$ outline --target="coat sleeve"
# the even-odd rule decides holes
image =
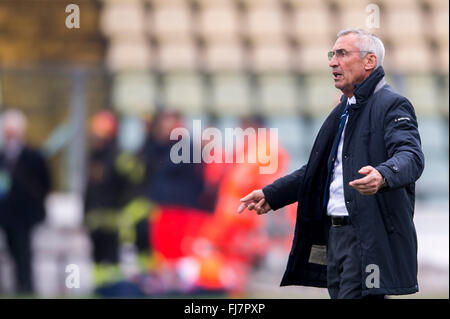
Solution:
[[[387,185],[386,191],[392,189],[403,187],[416,181],[422,174],[424,167],[424,156],[421,147],[421,143],[416,116],[412,105],[407,99],[403,98],[396,102],[387,111],[384,122],[384,138],[388,160],[375,167],[385,178]]]
[[[26,186],[30,195],[39,203],[43,203],[46,197],[49,193],[51,188],[51,180],[49,168],[47,163],[43,155],[39,151],[33,150],[30,154],[30,172],[28,176],[22,175],[21,176],[22,183]]]
[[[51,189],[51,176],[50,172],[49,167],[46,160],[42,154],[39,154],[38,160],[39,162],[39,168],[40,166],[39,172],[40,176],[39,177],[41,184],[41,196],[44,200],[49,193]]]
[[[306,164],[299,169],[295,171],[290,174],[280,178],[271,184],[266,186],[262,190],[272,210],[276,210],[285,206],[293,203],[298,200],[298,193],[300,185],[303,180],[306,168]]]

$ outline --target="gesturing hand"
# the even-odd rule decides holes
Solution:
[[[245,209],[246,208],[249,210],[254,210],[256,211],[258,215],[264,214],[270,211],[271,209],[270,205],[268,203],[265,198],[263,191],[259,189],[255,190],[246,196],[239,200],[243,203],[239,206],[238,211],[238,213],[242,213]]]
[[[357,191],[363,195],[372,195],[376,193],[380,188],[384,182],[383,176],[377,170],[371,166],[365,166],[360,169],[357,173],[366,175],[365,177],[351,181],[349,185],[356,189]]]

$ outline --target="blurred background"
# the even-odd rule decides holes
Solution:
[[[25,226],[30,235],[30,252],[24,255],[20,245],[11,250],[18,227],[0,228],[0,296],[7,297],[142,297],[201,296],[281,298],[328,298],[327,290],[301,287],[278,287],[288,258],[295,218],[295,205],[262,217],[236,213],[239,198],[306,163],[315,136],[325,117],[337,103],[341,93],[335,89],[328,65],[327,53],[333,45],[338,31],[345,28],[363,28],[380,36],[386,47],[385,69],[388,83],[411,101],[416,110],[426,161],[425,169],[416,187],[416,225],[419,247],[419,293],[412,298],[448,298],[449,256],[448,206],[449,106],[449,2],[444,0],[358,1],[335,0],[0,0],[0,115],[11,109],[20,110],[27,118],[26,143],[43,154],[51,183],[41,197],[46,209],[45,218]],[[279,128],[279,170],[271,175],[258,175],[259,164],[173,164],[169,158],[171,129],[182,126],[191,129],[193,119],[201,119],[203,127],[255,127]],[[66,19],[76,22],[73,9],[65,10],[71,2],[79,7],[79,28],[66,28]],[[10,184],[0,169],[0,194]],[[6,149],[6,137],[0,133],[0,149]],[[372,23],[379,12],[379,25]],[[15,267],[18,259],[24,267]],[[31,188],[38,184],[26,183]]]

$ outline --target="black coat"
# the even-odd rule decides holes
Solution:
[[[356,104],[351,105],[343,146],[343,171],[345,203],[361,247],[361,282],[363,295],[374,294],[385,294],[390,295],[414,293],[418,291],[417,276],[417,241],[415,228],[413,222],[415,195],[415,183],[424,169],[424,161],[415,113],[412,105],[406,98],[393,91],[391,87],[384,82],[384,70],[379,66],[366,80],[355,86]],[[320,287],[327,287],[326,265],[309,262],[312,245],[327,245],[329,225],[329,221],[326,217],[326,206],[322,204],[331,148],[337,133],[341,115],[348,99],[343,95],[340,104],[335,107],[323,124],[316,138],[307,164],[291,174],[277,180],[263,189],[269,205],[275,210],[298,201],[297,218],[294,238],[286,271],[280,285],[300,285]],[[376,194],[368,196],[362,195],[349,185],[350,181],[363,177],[357,170],[368,165],[375,167],[385,178],[388,185]],[[380,288],[368,288],[365,283],[368,275],[372,274],[372,270],[366,267],[372,264],[379,266]]]
[[[164,143],[153,140],[147,148],[147,160],[149,172],[148,197],[153,201],[159,204],[166,205],[174,205],[201,209],[205,209],[199,200],[200,196],[204,189],[203,168],[202,164],[194,163],[174,163],[170,157],[171,149],[177,141],[169,141]],[[192,143],[191,146],[191,155],[192,153]]]
[[[114,142],[100,149],[94,149],[89,153],[87,183],[84,196],[84,209],[85,213],[90,213],[97,210],[119,210],[126,203],[125,192],[127,186],[127,180],[118,172],[116,163],[120,152]]]
[[[25,146],[21,151],[13,165],[7,165],[4,154],[0,151],[0,170],[4,176],[7,175],[10,182],[10,186],[7,193],[3,193],[0,197],[0,226],[7,227],[32,226],[44,220],[46,215],[44,202],[46,197],[50,190],[51,180],[46,161],[40,152],[29,147]]]

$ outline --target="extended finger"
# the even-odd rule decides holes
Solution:
[[[349,183],[351,186],[356,185],[365,185],[373,181],[373,176],[372,176],[369,175],[362,178],[354,180]]]
[[[368,183],[370,184],[358,185],[349,185],[358,190],[364,190],[375,189],[376,187],[376,185],[372,183]]]
[[[376,188],[369,188],[365,189],[356,189],[360,194],[365,195],[370,195],[375,193],[376,192]]]
[[[375,193],[376,193],[377,190],[376,187],[369,187],[371,188],[357,189],[357,191],[363,195],[371,195]]]
[[[247,205],[246,203],[242,203],[239,207],[237,211],[239,214],[243,212],[247,206]]]
[[[246,202],[254,200],[253,196],[254,197],[253,191],[252,193],[251,193],[240,199],[241,202]]]

